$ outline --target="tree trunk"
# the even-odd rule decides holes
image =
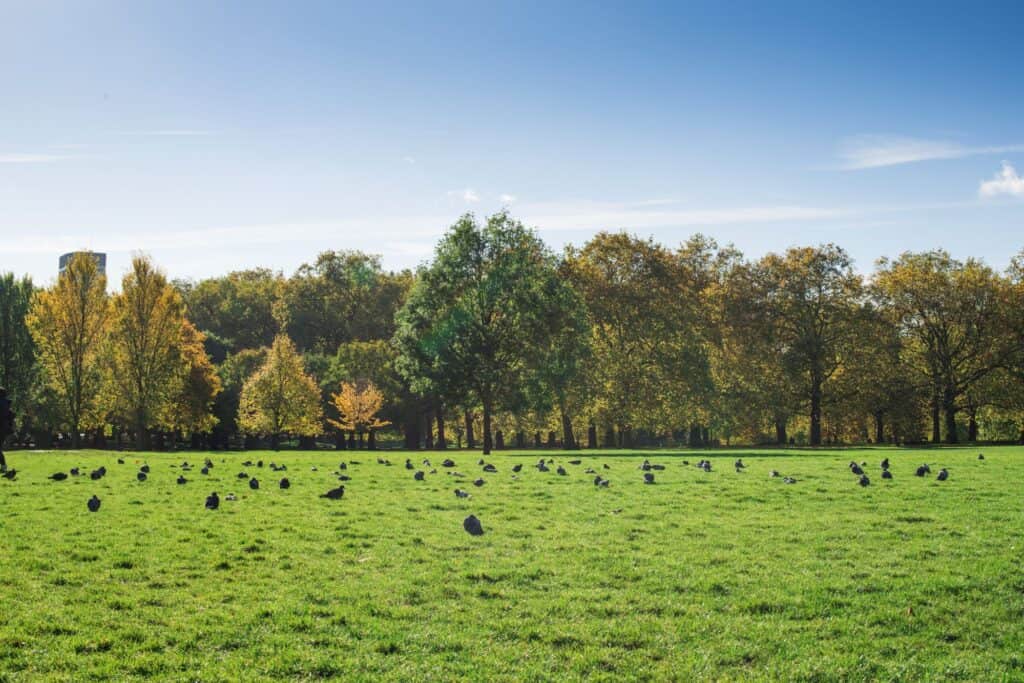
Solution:
[[[776,441],[778,445],[786,445],[788,441],[786,419],[777,417],[775,421]]]
[[[498,429],[495,434],[495,447],[497,450],[501,450],[505,448],[503,431],[500,429]]]
[[[875,440],[876,444],[880,444],[884,442],[885,438],[884,431],[884,414],[881,410],[874,413],[875,427]]]
[[[700,447],[704,445],[701,436],[700,425],[692,424],[689,431],[688,445],[691,447],[696,448]]]
[[[447,446],[445,430],[444,411],[442,404],[438,403],[436,409],[437,433],[436,448],[439,450],[445,450]]]
[[[954,444],[958,443],[958,438],[956,420],[956,413],[955,398],[951,390],[946,390],[943,396],[943,410],[945,419],[946,439],[946,444]]]
[[[368,450],[376,450],[376,439],[374,430],[370,430],[368,436]]]
[[[821,410],[822,398],[821,380],[814,376],[812,379],[811,402],[810,413],[810,446],[820,446],[822,442]]]
[[[358,431],[358,447],[361,451],[364,447],[364,433],[360,431],[359,433]]]
[[[556,439],[556,433],[553,429],[548,432],[547,448],[554,448],[557,446]]]
[[[614,448],[616,444],[614,428],[610,423],[605,430],[604,440],[604,444],[605,448]]]
[[[978,425],[976,419],[976,409],[971,408],[969,412],[968,433],[968,441],[972,443],[977,442],[978,438]]]
[[[542,439],[541,434],[538,430],[534,435],[534,449],[538,449],[542,447]]]
[[[576,449],[576,443],[571,421],[571,419],[567,413],[563,410],[561,421],[562,421],[563,443],[563,448],[573,450],[571,449]]]
[[[349,450],[355,450],[356,448],[355,431],[350,431],[348,438],[348,446]]]
[[[476,446],[473,427],[473,415],[468,409],[465,413],[465,427],[467,448],[474,449]]]
[[[335,446],[336,450],[345,450],[345,434],[341,431],[337,431],[335,438]]]
[[[524,449],[525,447],[526,439],[525,432],[519,429],[516,433],[515,441],[516,439],[516,449]]]
[[[932,437],[931,441],[936,444],[941,442],[941,432],[940,409],[938,397],[934,397],[932,403],[931,410],[932,432]]]
[[[484,432],[483,439],[483,455],[490,455],[492,447],[491,422],[491,407],[489,401],[483,401],[483,428]]]
[[[433,415],[432,411],[428,411],[424,416],[425,427],[424,430],[424,445],[425,449],[429,450],[433,449],[434,445],[433,419]]]
[[[407,415],[404,421],[404,444],[406,449],[411,450],[419,450],[419,423],[418,416],[411,416]]]
[[[279,451],[280,441],[280,433],[275,433],[271,435],[271,449],[275,451]]]
[[[597,433],[596,426],[591,422],[588,426],[587,437],[587,445],[588,449],[597,449]]]

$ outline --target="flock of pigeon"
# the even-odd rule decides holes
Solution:
[[[640,466],[644,484],[655,485],[655,472],[667,469],[663,464],[653,464],[646,458]],[[419,469],[407,458],[404,465],[407,470],[414,470],[413,480],[424,481],[427,473],[438,474],[428,458],[422,461],[423,469]],[[864,488],[872,483],[864,470],[868,463],[851,461],[848,466],[851,473],[858,477],[858,484]],[[470,535],[481,535],[485,532],[479,519],[472,514],[464,520],[463,527]],[[80,468],[76,467],[66,472],[56,472],[47,478],[57,482],[84,475]],[[593,468],[587,468],[584,473],[594,476],[593,483],[595,487],[609,488],[611,482]],[[456,463],[448,457],[441,464],[447,475],[457,479],[467,477],[456,469]],[[341,500],[346,489],[343,483],[319,496],[331,500]],[[260,480],[243,470],[236,475],[239,480],[246,480],[251,490],[260,489]],[[217,492],[213,492],[205,499],[205,509],[219,510],[221,499]],[[179,466],[181,472],[175,481],[179,485],[190,483],[184,474],[193,471],[193,466],[186,461]],[[533,467],[543,473],[550,472],[555,460],[541,458]],[[485,474],[498,474],[498,466],[481,459],[477,463]],[[885,458],[880,463],[882,479],[893,480],[889,459]],[[142,464],[135,476],[139,482],[146,482],[151,471],[149,464]],[[341,462],[335,475],[339,481],[348,481],[352,478],[347,474],[348,463]],[[87,474],[93,482],[102,479],[107,473],[106,467],[101,466]],[[89,512],[98,512],[101,506],[101,499],[94,495],[86,502]],[[694,465],[703,472],[712,473],[711,460],[702,459]],[[915,470],[916,477],[924,477],[932,473],[929,464],[923,464]],[[208,475],[215,465],[210,458],[206,458],[203,467],[198,471],[203,475]],[[17,469],[4,469],[0,474],[5,480],[16,480]],[[287,472],[287,466],[270,462],[268,468],[274,472]],[[461,499],[468,499],[472,494],[460,488],[454,488],[454,495]],[[733,463],[736,473],[742,473],[747,469],[741,458]],[[511,466],[512,479],[516,479],[523,469],[522,463]],[[288,477],[282,477],[277,484],[280,489],[288,489],[292,486]],[[942,467],[937,475],[937,481],[946,481],[949,477],[948,469]],[[246,460],[241,466],[263,468],[265,463],[261,460],[254,462]],[[568,476],[569,471],[559,464],[555,469],[558,476]],[[483,487],[487,481],[481,476],[471,482],[477,487]],[[785,484],[797,484],[796,478],[787,476],[782,479]],[[391,466],[390,460],[378,457],[377,464]],[[577,466],[583,464],[581,459],[568,460],[569,465]],[[770,470],[769,477],[781,477],[777,470]],[[228,493],[224,500],[235,501],[236,495]],[[117,464],[125,465],[125,460],[118,457]],[[690,466],[689,460],[682,460],[682,466]],[[605,462],[602,469],[611,470],[610,466]],[[978,460],[984,460],[984,454],[978,454]]]

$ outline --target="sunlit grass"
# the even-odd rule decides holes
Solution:
[[[481,473],[478,453],[281,452],[144,454],[99,452],[9,453],[17,480],[0,480],[0,680],[156,677],[178,680],[233,680],[322,678],[416,680],[579,679],[1024,680],[1024,448],[976,449],[681,453],[505,452],[488,457],[499,473]],[[348,461],[346,493],[340,502],[318,498],[334,485],[340,461]],[[419,483],[402,463],[430,458],[439,471]],[[865,461],[872,484],[862,489],[846,467],[849,460]],[[638,467],[644,458],[665,466],[647,486]],[[481,519],[486,534],[472,538],[461,525],[471,512]],[[53,483],[48,474],[80,466],[84,476]],[[284,474],[240,463],[261,460],[288,464]],[[896,478],[882,481],[878,462],[888,455]],[[219,511],[204,510],[204,498],[214,490],[222,497]],[[540,456],[556,460],[548,474],[531,467]],[[588,467],[612,481],[608,489],[595,487]],[[241,470],[261,480],[259,491],[235,477]],[[922,461],[932,464],[933,474],[923,479],[912,475]],[[90,481],[88,471],[104,464],[109,472],[101,481]],[[707,455],[715,465],[709,474],[692,466]],[[149,481],[136,481],[139,464],[151,464]],[[85,509],[93,493],[103,500],[98,514]],[[798,480],[790,486],[768,475],[772,469]],[[439,465],[452,456],[463,480]],[[209,477],[198,472],[207,454],[215,463]],[[177,486],[182,459],[196,465]],[[951,479],[938,483],[934,473],[948,466]],[[748,466],[742,474],[732,468],[738,454]],[[468,500],[455,498],[457,486],[473,494]],[[276,485],[282,475],[293,484],[286,492]],[[514,463],[525,465],[515,480]]]

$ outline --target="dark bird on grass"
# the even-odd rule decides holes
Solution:
[[[412,464],[410,459],[406,459],[405,464],[405,469],[410,470],[414,469],[414,465]]]
[[[120,458],[118,458],[117,461],[118,464],[125,464],[125,463],[124,459]]]
[[[930,469],[927,464],[923,464],[916,469],[915,475],[919,477],[923,477],[927,474],[930,473]]]
[[[865,487],[869,485],[870,481],[866,474],[861,474],[860,478],[858,482],[860,486]]]
[[[888,470],[890,466],[889,460],[890,459],[886,458],[881,462],[881,468],[884,470]]]
[[[228,501],[236,501],[237,499],[235,495],[236,494],[230,493],[225,496],[225,500]]]
[[[309,469],[313,472],[317,472],[318,470],[318,468],[314,466],[313,466]]]
[[[741,459],[737,459],[734,465],[737,470],[740,470],[745,468],[745,466]]]
[[[178,475],[180,476],[176,479],[177,484],[182,485],[187,483],[187,479],[182,475]]]
[[[290,487],[290,481],[286,478],[282,478],[279,483],[279,488],[282,489],[289,489]]]
[[[58,472],[50,475],[49,479],[56,481],[62,481],[67,479],[68,477],[67,473],[62,472]]]
[[[775,470],[771,470],[769,474],[769,477],[773,478],[778,477],[781,475]]]
[[[417,471],[414,475],[414,480],[419,481],[423,481],[425,477],[425,475],[423,471]]]
[[[215,492],[214,492],[206,498],[205,504],[205,508],[209,510],[214,510],[218,509],[220,502],[219,495]]]
[[[246,461],[245,461],[241,464],[245,467],[250,467],[253,465],[252,461],[248,460]]]
[[[482,465],[481,466],[485,464],[485,462],[482,458],[478,460],[478,465]]]
[[[485,483],[485,481],[483,478],[479,478],[475,480],[474,480],[473,484],[478,487],[482,487]]]
[[[785,477],[782,481],[786,484],[793,484],[798,483],[796,479],[792,477]]]
[[[596,474],[596,470],[595,470],[592,468],[588,468],[585,470],[585,474],[591,475],[592,474]]]
[[[101,467],[94,471],[90,472],[90,478],[95,481],[101,479],[106,473],[105,467]]]
[[[665,470],[665,465],[659,464],[652,464],[650,468],[656,471],[661,471]]]
[[[558,475],[562,475],[563,476],[567,475],[567,471],[561,466],[559,466],[556,471]]]
[[[864,473],[863,469],[855,462],[851,462],[849,466],[851,472],[855,475],[863,475]]]
[[[214,464],[210,458],[206,458],[204,463],[207,468],[213,468]]]
[[[442,462],[442,466],[447,468],[451,468],[456,466],[455,462],[450,459],[446,459]]]
[[[980,453],[979,452],[977,460],[984,460],[985,458],[984,454]]]
[[[594,485],[598,487],[608,487],[610,482],[608,480],[604,479],[599,475],[594,478]]]
[[[351,477],[347,475],[340,475],[336,478],[340,481],[350,481]]]
[[[150,471],[150,466],[147,464],[145,464],[140,467],[140,471],[148,474]]]
[[[937,476],[937,480],[942,481],[947,481],[949,474],[945,468],[941,468]]]
[[[249,475],[245,472],[240,472],[235,476],[239,479],[244,479],[249,478]]]
[[[209,474],[209,467],[204,467],[200,470],[202,475],[207,475]]]
[[[651,484],[655,483],[655,478],[654,474],[650,472],[646,472],[644,475],[644,484]]]
[[[255,478],[251,478],[249,481],[249,485],[250,489],[254,490],[258,490],[260,485],[258,480]]]
[[[893,479],[893,476],[890,470],[886,469],[887,470],[883,470],[882,475],[881,475],[883,479]]]
[[[610,483],[610,481],[606,479],[602,479],[600,483],[599,484],[600,487],[605,487],[605,488],[609,487]]]
[[[483,471],[489,473],[497,473],[497,469],[495,465],[491,464],[487,464],[483,466]]]
[[[261,460],[260,459],[257,463],[257,467],[261,469],[264,465],[263,461]]]
[[[139,482],[143,482],[147,480],[147,473],[141,471],[137,473],[137,479]]]
[[[345,462],[341,462],[339,465],[339,470],[347,470],[347,465]]]
[[[611,466],[606,463],[604,465],[603,463],[603,468],[607,470],[608,470],[612,469],[609,467]]]
[[[570,459],[569,464],[574,465],[580,465],[582,461],[578,459],[574,459],[576,460],[571,460]]]
[[[682,463],[683,466],[689,466],[689,461],[687,460],[683,460]]]
[[[651,465],[649,461],[645,459],[641,465],[640,468],[644,471],[648,471],[651,469]]]
[[[520,472],[522,469],[522,464],[517,464],[512,467],[512,471],[516,473]]]
[[[483,535],[484,531],[480,522],[474,515],[470,515],[464,520],[463,527],[470,535],[478,536]]]
[[[457,498],[469,498],[470,494],[467,492],[460,489],[455,489],[454,492]]]
[[[99,509],[101,504],[101,500],[94,494],[87,502],[87,507],[90,512],[97,512]]]
[[[70,471],[71,476],[79,476],[80,473],[79,468],[75,467],[77,468],[71,468]]]
[[[17,469],[10,469],[6,470],[2,473],[3,478],[10,480],[15,480],[17,473]]]
[[[340,486],[330,490],[326,493],[319,497],[334,500],[338,500],[342,498],[344,494],[345,490],[345,486]]]
[[[712,465],[710,461],[704,461],[704,463],[702,469],[706,472],[711,472],[712,470]]]
[[[542,472],[546,472],[550,471],[546,464],[542,460],[539,464],[538,462],[537,467],[538,471]]]

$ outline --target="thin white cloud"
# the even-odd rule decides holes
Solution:
[[[1019,176],[1014,166],[1003,160],[1001,170],[994,175],[992,179],[980,182],[979,195],[986,198],[994,197],[999,195],[1024,196],[1024,177]]]
[[[198,129],[157,129],[155,130],[121,131],[117,131],[117,135],[132,136],[147,136],[170,137],[207,136],[214,135],[213,131]]]
[[[7,164],[25,164],[48,163],[72,158],[65,155],[61,155],[37,153],[10,153],[8,154],[0,154],[0,163]]]
[[[499,199],[502,204],[510,204],[514,203],[517,199],[517,197],[513,195],[505,193],[500,195]]]
[[[992,146],[969,146],[950,141],[924,139],[908,137],[873,135],[861,135],[844,141],[840,146],[839,153],[840,163],[839,168],[843,170],[860,170],[884,167],[931,160],[951,159],[1024,150],[1024,145],[1019,144]]]
[[[450,197],[456,197],[467,203],[478,203],[481,199],[480,195],[472,188],[466,188],[461,190],[453,190],[446,193]]]

